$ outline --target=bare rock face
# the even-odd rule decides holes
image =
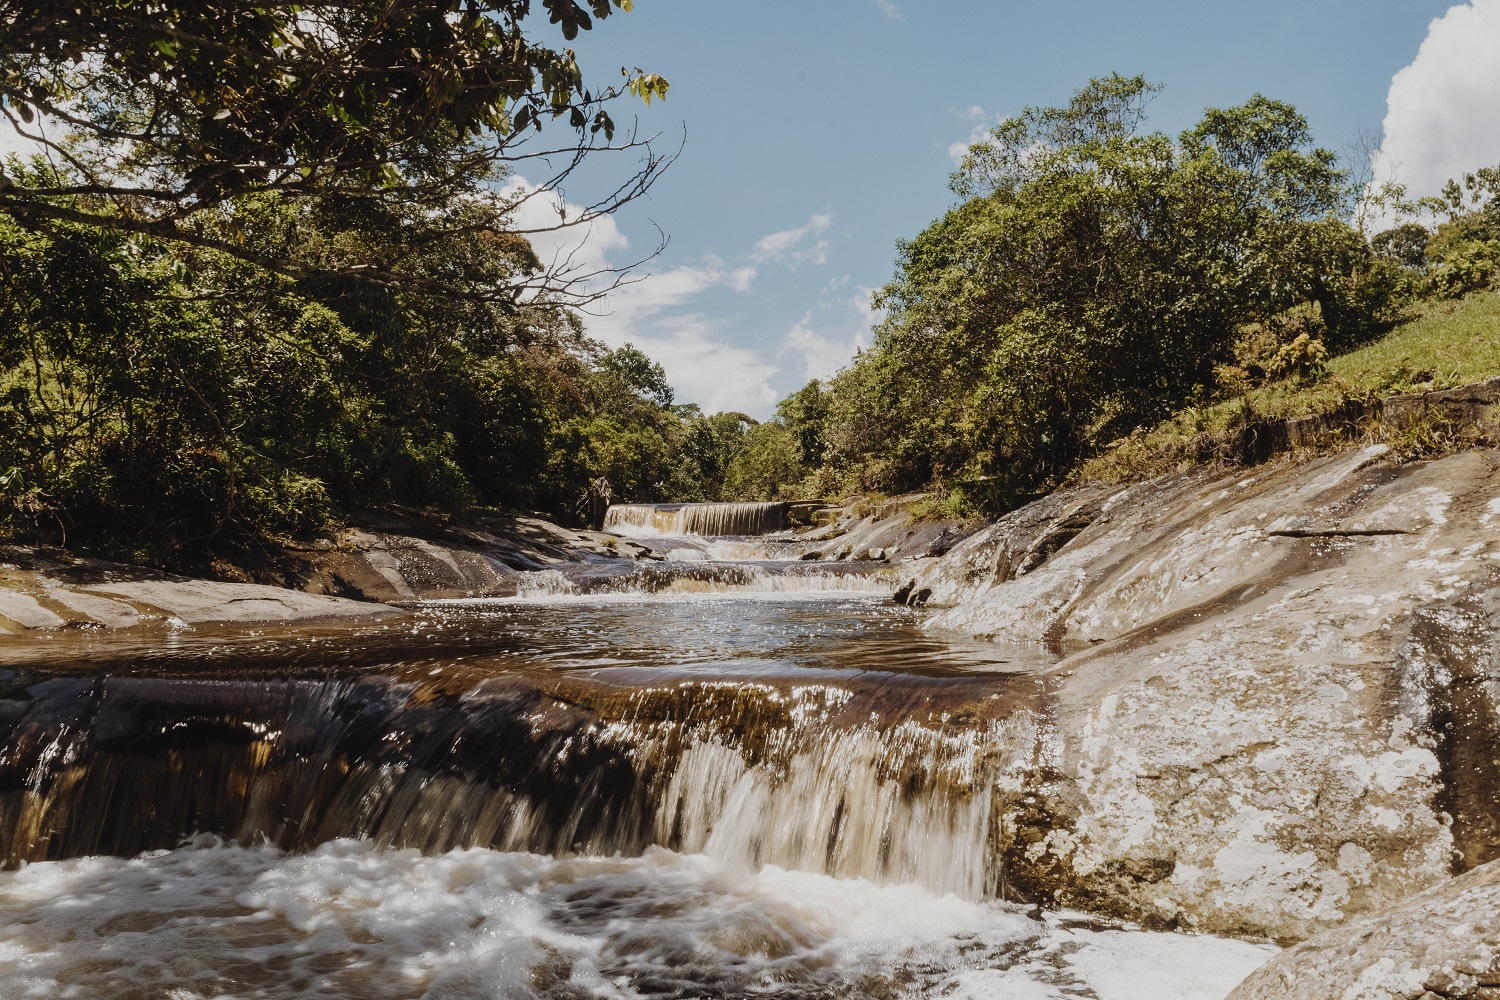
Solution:
[[[1389,908],[1351,921],[1343,927],[1323,933],[1283,953],[1252,974],[1231,993],[1228,1000],[1493,1000],[1500,995],[1500,863],[1490,863]]]
[[[345,530],[338,539],[288,554],[296,567],[288,583],[312,593],[396,603],[425,600],[514,596],[526,586],[527,575],[560,567],[618,563],[653,555],[646,546],[598,532],[569,530],[536,517],[495,518],[484,528],[452,528],[439,532],[401,521],[372,518],[370,526]]]
[[[401,613],[380,605],[246,583],[194,579],[126,565],[32,550],[10,549],[0,556],[0,635],[59,629],[130,628],[134,626],[277,622],[370,618]]]
[[[1029,766],[1016,777],[1004,839],[1010,884],[1023,896],[1169,926],[1297,940],[1393,903],[1500,852],[1500,765],[1496,764],[1500,617],[1500,454],[1477,450],[1430,462],[1394,466],[1379,447],[1227,477],[1200,472],[1122,488],[1065,491],[1018,512],[960,545],[902,588],[908,597],[948,606],[931,625],[1011,642],[1045,644],[1062,658],[1052,670],[1052,704]]]

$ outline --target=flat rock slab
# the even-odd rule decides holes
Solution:
[[[23,635],[29,632],[67,628],[128,628],[146,623],[167,621],[187,624],[280,622],[369,618],[403,613],[384,605],[253,584],[194,579],[124,565],[33,550],[11,550],[4,554],[13,560],[0,562],[0,634]]]
[[[1500,862],[1492,862],[1387,909],[1355,919],[1340,928],[1323,933],[1283,953],[1252,974],[1231,993],[1228,1000],[1494,1000],[1500,996]]]

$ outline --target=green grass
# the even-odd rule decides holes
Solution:
[[[1314,385],[1280,382],[1253,388],[1239,395],[1180,411],[1151,429],[1138,431],[1080,467],[1073,480],[1114,482],[1145,478],[1213,461],[1218,453],[1232,459],[1228,449],[1238,429],[1256,423],[1330,414],[1351,400],[1369,400],[1416,391],[1457,386],[1500,375],[1500,293],[1481,290],[1461,300],[1427,302],[1414,309],[1414,315],[1378,340],[1327,361],[1328,377]]]
[[[1413,375],[1429,374],[1436,388],[1466,384],[1500,374],[1500,294],[1483,290],[1458,301],[1428,303],[1420,316],[1396,328],[1380,340],[1329,361],[1330,381],[1342,381],[1353,389],[1385,393],[1389,391],[1408,391],[1420,383],[1409,381]]]

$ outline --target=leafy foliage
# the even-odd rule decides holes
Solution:
[[[167,561],[199,560],[273,536],[315,532],[363,507],[547,509],[565,517],[586,482],[607,473],[628,498],[702,488],[678,453],[686,431],[661,368],[630,346],[611,353],[585,338],[573,306],[608,288],[608,277],[544,268],[516,217],[526,198],[545,196],[587,157],[615,150],[643,158],[610,195],[555,225],[585,225],[644,193],[667,162],[631,133],[618,136],[608,105],[627,93],[648,102],[668,92],[664,78],[626,69],[617,85],[590,89],[571,51],[538,39],[542,15],[568,39],[630,5],[630,0],[395,0],[284,4],[112,0],[23,5],[0,0],[0,114],[50,155],[8,160],[0,171],[0,533]],[[563,164],[538,184],[520,184],[513,163]],[[538,147],[544,120],[562,125],[562,140]]]
[[[17,131],[45,145],[68,170],[49,176],[0,174],[0,210],[35,227],[49,221],[80,222],[205,247],[296,276],[309,262],[249,246],[234,233],[211,232],[198,219],[248,197],[275,193],[288,201],[361,193],[397,206],[443,206],[460,197],[488,206],[487,226],[515,231],[506,219],[516,200],[493,187],[498,165],[557,154],[565,177],[589,152],[642,147],[632,136],[619,144],[608,104],[627,91],[647,100],[665,96],[669,84],[657,75],[625,70],[619,85],[589,90],[573,52],[535,40],[537,17],[529,0],[363,0],[269,5],[231,0],[88,0],[58,4],[0,2],[0,109]],[[568,40],[618,9],[630,10],[630,0],[541,0],[540,9]],[[648,151],[644,164],[607,199],[570,221],[580,225],[644,193],[666,162]],[[410,279],[399,256],[365,259],[345,272],[390,284]],[[546,120],[564,120],[575,138],[545,151],[528,143]]]
[[[1401,265],[1375,253],[1343,218],[1352,196],[1333,154],[1314,145],[1305,120],[1289,105],[1257,95],[1240,107],[1207,110],[1198,124],[1175,138],[1143,129],[1154,87],[1139,77],[1094,79],[1065,107],[1028,109],[973,146],[951,184],[961,203],[899,249],[896,277],[876,298],[887,313],[872,350],[832,381],[828,459],[845,483],[892,493],[937,481],[958,484],[982,505],[998,510],[1054,483],[1082,458],[1137,426],[1151,424],[1215,388],[1215,368],[1231,360],[1243,328],[1307,303],[1315,307],[1317,338],[1338,349],[1365,339],[1390,317]]]
[[[610,352],[583,337],[575,313],[544,300],[514,304],[372,285],[353,277],[326,274],[295,280],[210,250],[170,251],[152,240],[66,225],[43,235],[0,221],[0,521],[11,533],[131,556],[187,561],[250,544],[260,537],[321,531],[331,520],[366,507],[542,509],[563,518],[591,479],[606,475],[623,499],[719,498],[745,426],[740,415],[700,416],[692,407],[674,408],[662,368],[630,345]],[[400,245],[414,273],[438,275],[449,285],[501,283],[538,266],[524,239],[476,242],[448,235],[461,218],[392,210],[380,201],[329,198],[310,206],[264,195],[236,204],[235,220],[247,240],[295,256],[359,255],[368,246]]]

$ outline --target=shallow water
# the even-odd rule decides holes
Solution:
[[[788,596],[616,594],[421,605],[411,618],[350,627],[172,630],[131,643],[116,636],[74,635],[10,648],[0,698],[0,820],[19,832],[11,856],[33,862],[0,876],[0,995],[8,997],[332,998],[835,997],[1217,999],[1270,954],[1257,944],[1110,928],[1005,903],[995,846],[1003,836],[1008,728],[1045,711],[1046,650],[947,639],[920,630],[921,614],[873,596],[821,592]],[[169,847],[199,829],[219,836],[125,860],[101,855]]]

